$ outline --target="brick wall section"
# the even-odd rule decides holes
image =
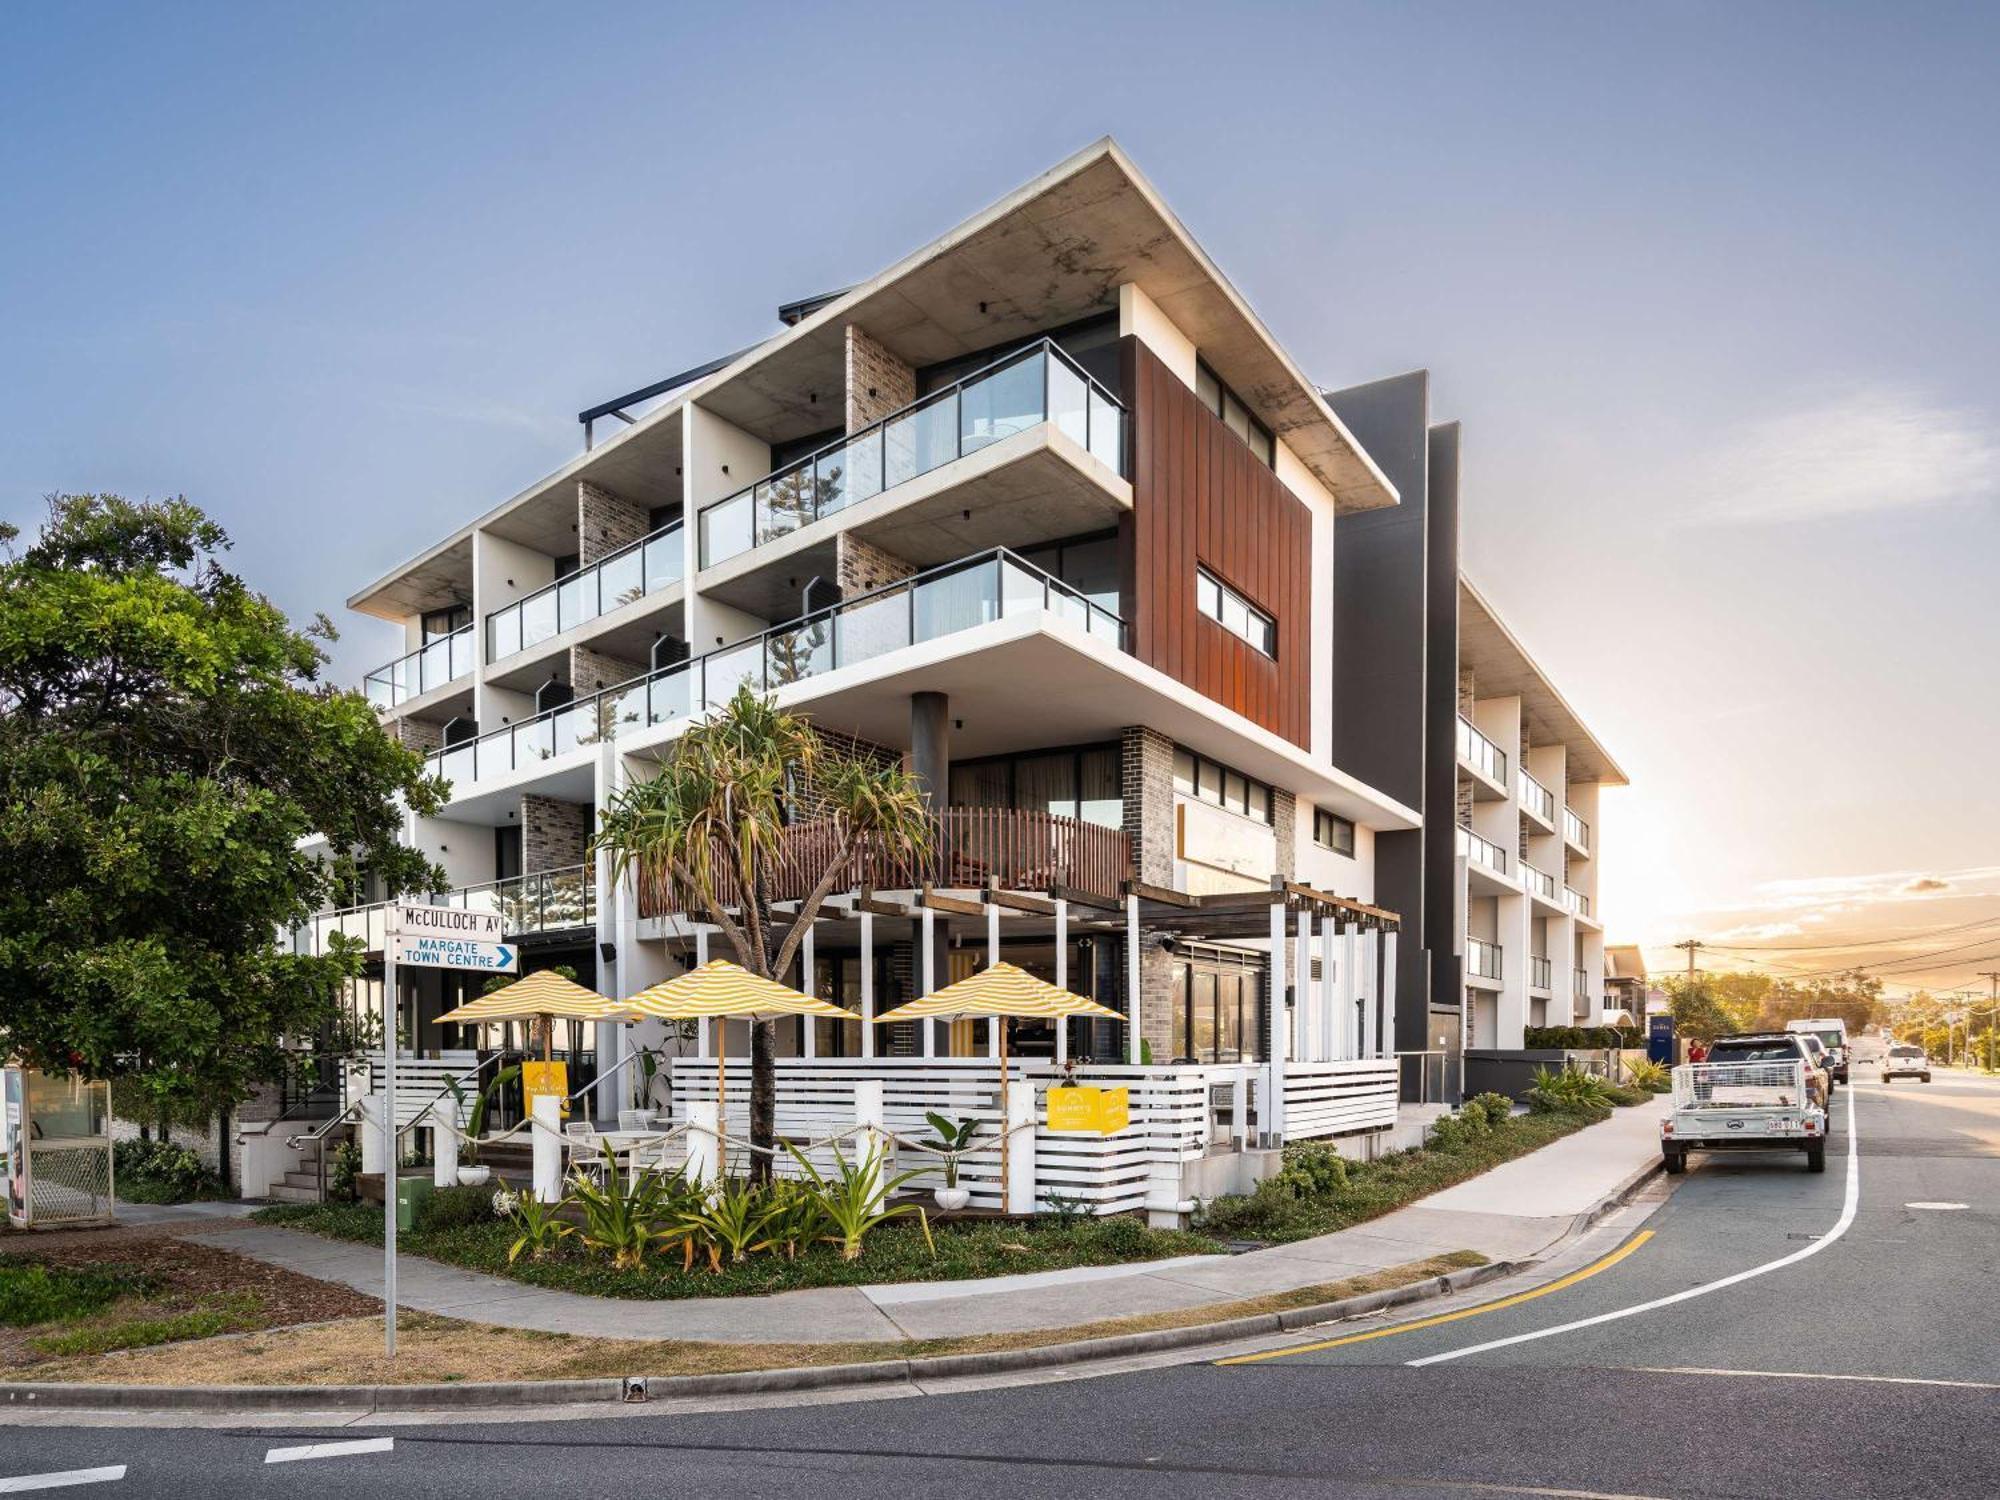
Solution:
[[[1295,793],[1273,788],[1271,794],[1278,869],[1274,873],[1289,882],[1297,879],[1296,847],[1297,837],[1297,810]]]
[[[1150,1048],[1153,1063],[1163,1065],[1173,1060],[1172,978],[1178,965],[1175,955],[1142,932],[1140,956],[1140,982],[1141,988],[1140,1037]]]
[[[1163,886],[1172,885],[1174,850],[1173,823],[1173,742],[1159,731],[1145,726],[1129,726],[1120,733],[1123,791],[1123,827],[1130,841],[1137,878],[1144,883]]]
[[[1456,818],[1459,826],[1471,827],[1474,798],[1472,784],[1468,777],[1461,773],[1456,780]]]
[[[642,674],[649,669],[643,663],[631,661],[584,647],[572,647],[569,652],[570,682],[577,696],[582,697],[603,688],[613,687]]]
[[[840,731],[820,729],[815,731],[820,742],[834,753],[871,762],[879,767],[901,765],[903,753]],[[793,789],[790,801],[796,821],[809,821],[823,814],[820,800],[811,782],[807,781]]]
[[[410,718],[402,718],[394,721],[393,732],[397,742],[406,748],[426,753],[440,749],[442,745],[442,725]]]
[[[648,508],[630,502],[591,482],[578,481],[578,546],[580,563],[585,566],[645,536],[650,529]]]
[[[522,831],[522,869],[524,874],[534,874],[581,864],[585,860],[592,819],[590,806],[533,794],[524,794],[521,801],[520,820]]]
[[[917,570],[915,565],[850,533],[843,533],[837,539],[837,583],[844,597],[851,598],[911,577]]]
[[[851,325],[845,329],[846,430],[851,433],[871,425],[913,403],[917,397],[914,369],[862,330]]]
[[[1476,688],[1475,675],[1471,669],[1462,669],[1459,675],[1458,698],[1459,711],[1469,719],[1472,717],[1476,696]]]

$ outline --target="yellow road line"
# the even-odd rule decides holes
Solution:
[[[1615,1265],[1633,1253],[1653,1236],[1653,1230],[1641,1230],[1620,1247],[1592,1264],[1541,1286],[1481,1305],[1410,1322],[1322,1341],[1220,1359],[1213,1362],[1218,1365],[1240,1365],[1340,1347],[1434,1327],[1518,1305],[1573,1286]]]

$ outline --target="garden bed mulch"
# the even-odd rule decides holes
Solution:
[[[88,1328],[108,1332],[138,1324],[169,1335],[196,1314],[211,1313],[233,1331],[348,1318],[379,1311],[380,1299],[202,1243],[144,1230],[112,1229],[44,1235],[23,1233],[0,1236],[0,1252],[11,1265],[29,1259],[54,1269],[93,1269],[131,1275],[135,1289],[100,1310],[73,1321],[0,1328],[0,1368],[14,1368],[46,1358],[35,1341]]]

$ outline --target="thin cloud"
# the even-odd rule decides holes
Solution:
[[[1699,477],[1690,519],[1707,524],[1761,524],[1832,518],[1976,501],[2000,491],[2000,446],[1989,424],[1970,412],[1938,405],[1911,391],[1877,387],[1748,424],[1727,440]]]

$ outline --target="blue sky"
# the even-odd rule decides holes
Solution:
[[[2000,117],[1989,75],[2000,13],[1980,6],[1554,5],[618,7],[506,5],[10,7],[0,19],[0,514],[31,523],[52,489],[189,494],[234,532],[239,566],[295,615],[334,614],[351,589],[574,453],[577,409],[768,333],[777,303],[864,277],[1102,133],[1116,134],[1307,369],[1330,386],[1429,365],[1440,414],[1466,421],[1469,567],[1635,778],[1606,812],[1605,902],[1616,937],[1728,933],[1743,943],[1918,930],[2000,911],[1992,559],[2000,538],[2000,314],[1991,288],[2000,206],[1989,155]],[[351,679],[393,651],[387,626],[346,618],[336,666]]]

